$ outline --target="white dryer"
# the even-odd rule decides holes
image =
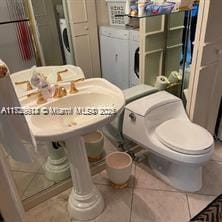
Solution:
[[[66,63],[67,64],[73,64],[70,48],[69,40],[68,39],[67,24],[65,19],[64,18],[60,18],[62,19],[59,19],[60,27],[61,36],[62,40],[63,49],[65,57]]]
[[[139,40],[140,42],[139,34],[139,30],[130,30],[130,34],[129,49],[130,49],[129,54],[130,71],[129,76],[129,83],[130,87],[132,87],[139,84],[139,62]]]
[[[123,27],[102,26],[100,29],[100,43],[101,57],[102,73],[102,77],[106,79],[117,86],[121,89],[125,89],[129,88],[129,30]]]
[[[139,31],[131,28],[122,27],[114,26],[116,27],[110,26],[101,26],[100,29],[100,43],[101,57],[102,73],[102,77],[106,79],[116,85],[121,89],[125,89],[139,84]]]

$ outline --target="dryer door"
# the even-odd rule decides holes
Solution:
[[[134,57],[134,73],[139,80],[139,47],[138,47],[135,52]]]
[[[139,56],[140,58],[139,53],[139,46],[138,48],[139,43],[137,42],[133,42],[131,45],[130,63],[130,87],[134,86],[139,84]]]

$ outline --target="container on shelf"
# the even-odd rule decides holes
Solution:
[[[108,8],[109,17],[109,21],[110,25],[124,26],[129,23],[129,18],[125,16],[115,16],[118,15],[124,15],[125,13],[127,0],[106,0]]]

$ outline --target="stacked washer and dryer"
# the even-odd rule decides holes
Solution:
[[[102,73],[102,77],[106,79],[116,85],[123,90],[136,85],[139,84],[139,30],[135,30],[131,28],[123,26],[101,26],[100,29],[100,43],[101,57]]]

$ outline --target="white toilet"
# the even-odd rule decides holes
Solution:
[[[151,152],[149,159],[149,163],[152,168],[159,177],[174,187],[181,190],[193,192],[199,190],[202,185],[202,167],[210,158],[213,152],[214,146],[214,141],[212,135],[205,129],[191,122],[186,115],[182,101],[178,98],[166,92],[162,91],[142,98],[126,105],[125,110],[123,124],[123,134],[127,137]]]
[[[154,91],[151,86],[144,91],[148,91],[145,96],[140,94],[140,99],[135,97],[134,101],[127,104],[124,111],[124,117],[118,116],[111,126],[107,126],[108,131],[110,131],[110,127],[120,133],[115,138],[119,140],[120,136],[123,141],[126,137],[131,141],[133,141],[148,150],[150,154],[148,156],[149,164],[155,173],[163,180],[174,187],[178,189],[191,192],[198,191],[202,186],[202,167],[210,158],[214,149],[214,141],[212,135],[205,129],[191,122],[187,116],[182,101],[178,98],[164,91],[158,92]],[[134,88],[134,94],[138,94],[140,86],[135,90]]]

